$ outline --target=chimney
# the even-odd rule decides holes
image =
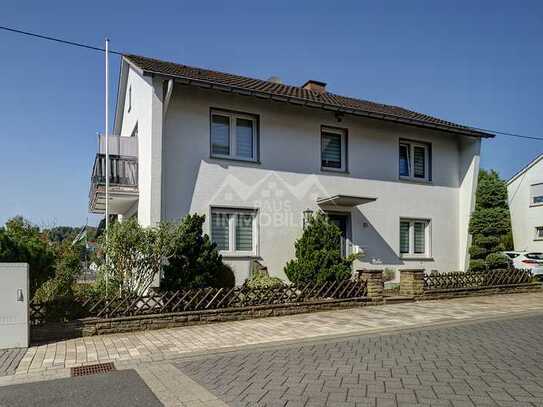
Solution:
[[[272,76],[268,78],[267,81],[279,84],[281,84],[283,83],[280,77],[276,76]]]
[[[326,90],[326,83],[319,81],[313,80],[309,80],[301,87],[304,89],[313,91],[319,93],[324,93]]]

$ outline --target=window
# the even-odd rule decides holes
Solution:
[[[403,256],[430,257],[430,222],[427,220],[405,219],[400,219],[400,254]]]
[[[214,157],[236,159],[250,161],[257,161],[257,118],[253,116],[223,111],[214,111],[211,112],[211,155]]]
[[[346,132],[344,129],[340,129],[323,127],[321,130],[321,167],[326,170],[345,171],[347,170],[346,163]]]
[[[430,170],[431,167],[430,162],[430,145],[426,144],[400,141],[399,148],[399,175],[403,178],[410,178],[416,180],[431,181]]]
[[[536,226],[536,231],[535,240],[543,240],[543,226],[538,226],[537,228]]]
[[[543,205],[543,183],[538,183],[540,184],[535,184],[531,185],[530,190],[531,188],[531,197],[530,204],[533,205]]]
[[[211,237],[213,242],[216,243],[218,250],[227,255],[256,255],[257,251],[257,230],[256,211],[252,210],[212,208],[211,213]]]

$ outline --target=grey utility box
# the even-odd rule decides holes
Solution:
[[[23,348],[28,347],[29,343],[29,268],[27,263],[0,263],[0,349],[13,348]]]

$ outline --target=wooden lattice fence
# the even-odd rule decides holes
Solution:
[[[139,296],[130,296],[107,298],[97,298],[60,300],[45,304],[30,303],[31,324],[36,325],[49,321],[66,321],[72,319],[90,317],[109,318],[193,311],[212,310],[261,306],[286,305],[313,301],[342,300],[361,300],[367,296],[367,285],[365,281],[345,280],[337,282],[328,282],[321,284],[291,285],[285,285],[273,288],[249,288],[245,287],[227,288],[203,288],[180,290],[175,292],[155,293]]]
[[[530,270],[500,269],[483,272],[457,272],[428,274],[424,276],[424,290],[429,291],[436,290],[488,288],[503,286],[511,286],[530,283],[534,279]]]

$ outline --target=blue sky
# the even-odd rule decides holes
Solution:
[[[543,137],[541,98],[543,84],[543,2],[461,1],[447,2],[425,1],[266,1],[185,2],[181,0],[156,2],[122,1],[93,2],[3,0],[0,6],[0,24],[101,46],[105,35],[111,38],[113,49],[261,78],[278,75],[288,84],[301,84],[309,78],[325,81],[332,92],[398,105],[468,125]],[[103,56],[99,53],[0,32],[0,115],[2,122],[0,129],[0,225],[9,217],[20,214],[41,225],[80,225],[86,220],[90,171],[96,148],[96,133],[103,130]],[[482,167],[497,169],[506,179],[543,151],[543,142],[498,137],[483,144]],[[118,56],[112,62],[112,113],[118,72]],[[91,224],[98,218],[90,216]]]

